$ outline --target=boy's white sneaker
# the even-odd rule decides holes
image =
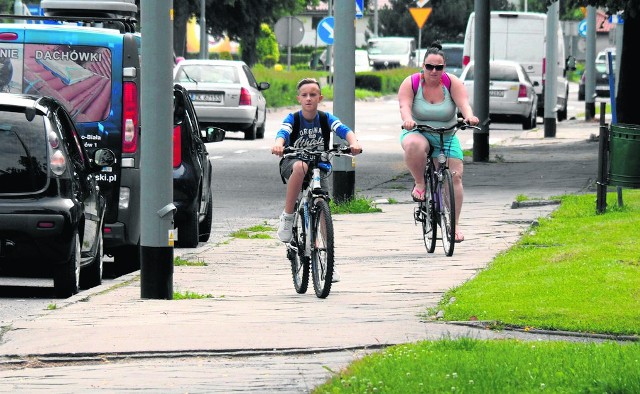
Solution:
[[[339,275],[337,270],[334,265],[333,271],[332,282],[333,283],[341,282],[340,281],[340,275]]]
[[[280,221],[277,233],[278,237],[281,241],[286,243],[291,241],[292,237],[292,230],[294,219],[294,214],[288,214],[283,212],[280,217]]]

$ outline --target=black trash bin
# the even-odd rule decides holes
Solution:
[[[628,124],[616,124],[611,126],[609,152],[609,165],[608,184],[610,185],[634,188],[640,188],[640,126]]]

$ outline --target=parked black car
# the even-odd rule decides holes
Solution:
[[[80,287],[91,287],[102,283],[103,251],[102,233],[105,203],[97,182],[97,173],[104,169],[108,172],[115,159],[115,153],[108,149],[96,149],[91,158],[85,150],[79,133],[69,114],[60,103],[53,98],[2,93],[0,97],[0,275],[20,275],[30,277],[53,277],[56,297],[67,297],[77,293]]]
[[[177,246],[182,247],[197,247],[199,242],[207,242],[210,236],[212,219],[212,193],[211,184],[212,168],[205,142],[218,142],[223,140],[225,136],[225,131],[218,128],[210,127],[205,130],[200,130],[196,113],[188,92],[182,85],[174,84],[174,121],[173,144],[173,192],[174,204],[177,208],[174,219],[178,231]]]

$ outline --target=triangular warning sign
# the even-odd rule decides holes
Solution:
[[[421,29],[428,18],[433,8],[429,7],[425,7],[427,8],[409,8],[409,10],[413,18],[420,29]]]

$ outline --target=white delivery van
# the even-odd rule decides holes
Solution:
[[[375,70],[400,67],[415,67],[415,60],[416,40],[411,37],[379,37],[369,39],[367,43],[367,50],[369,59],[369,63]]]
[[[524,67],[533,83],[538,97],[538,114],[544,114],[544,97],[543,93],[546,61],[546,27],[547,15],[542,13],[493,11],[490,14],[490,60],[509,60],[518,62]],[[557,79],[557,101],[556,108],[558,122],[567,119],[567,103],[569,91],[569,85],[566,75],[568,62],[565,56],[564,40],[561,24],[558,24],[557,37],[556,71]],[[474,59],[475,13],[471,13],[469,17],[464,40],[463,62],[465,66]]]

